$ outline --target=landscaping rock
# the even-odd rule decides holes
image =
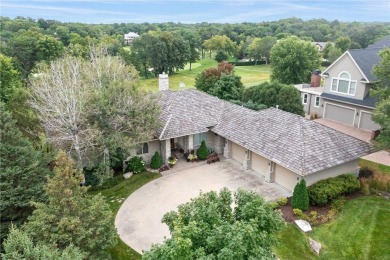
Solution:
[[[390,193],[386,192],[379,192],[379,195],[385,199],[390,200]]]
[[[304,220],[295,220],[295,222],[300,229],[304,232],[306,233],[307,232],[313,231],[312,230],[310,223]]]
[[[126,179],[127,179],[133,176],[133,173],[131,172],[127,172],[129,173],[126,173],[122,176]]]
[[[320,254],[321,247],[321,243],[318,242],[310,238],[309,239],[309,243],[314,252],[318,255]]]

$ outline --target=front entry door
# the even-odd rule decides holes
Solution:
[[[171,149],[174,149],[175,147],[175,141],[173,137],[171,140],[170,138]]]

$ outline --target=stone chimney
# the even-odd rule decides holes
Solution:
[[[314,70],[311,75],[311,80],[310,87],[320,87],[321,83],[321,75],[320,77],[321,71],[319,70]]]
[[[159,74],[159,91],[161,91],[168,90],[169,88],[169,82],[168,75],[163,72],[163,74]]]

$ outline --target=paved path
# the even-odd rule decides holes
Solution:
[[[252,190],[259,193],[268,200],[272,200],[282,197],[291,196],[291,193],[274,183],[266,183],[261,175],[256,174],[252,171],[243,171],[239,169],[240,166],[234,161],[229,159],[209,165],[200,163],[198,167],[194,167],[190,164],[192,168],[171,173],[168,170],[163,177],[149,183],[137,190],[129,197],[128,197],[119,210],[115,220],[115,225],[121,239],[128,245],[142,254],[142,250],[149,250],[152,244],[163,242],[164,237],[169,235],[169,231],[166,225],[161,223],[161,219],[165,213],[172,210],[176,210],[178,205],[182,204],[197,196],[200,191],[207,192],[212,190],[219,191],[221,188],[226,187],[233,191],[242,188]]]
[[[371,131],[366,130],[357,128],[337,122],[327,119],[323,118],[319,118],[319,119],[314,120],[319,123],[356,138],[362,140],[366,142],[371,143]],[[378,163],[390,166],[390,153],[383,150],[363,157],[361,158],[372,161]]]

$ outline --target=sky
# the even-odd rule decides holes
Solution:
[[[327,20],[370,22],[390,22],[390,0],[314,0],[308,1],[288,0],[180,0],[75,0],[0,0],[0,15],[13,18],[17,16],[30,17],[36,19],[40,18],[57,20],[63,22],[102,23],[141,23],[145,22],[154,23],[166,22],[197,23],[203,22],[216,23],[232,23],[274,21],[281,19],[295,17],[305,20],[316,18],[323,18]]]

